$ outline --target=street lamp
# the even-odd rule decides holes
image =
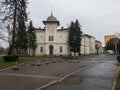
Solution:
[[[117,47],[118,39],[116,37],[115,44],[115,52],[117,55]]]

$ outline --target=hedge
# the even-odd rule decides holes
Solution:
[[[7,62],[18,61],[19,60],[19,56],[17,55],[5,55],[7,56],[3,56],[4,61]]]

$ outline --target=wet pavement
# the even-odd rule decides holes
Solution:
[[[107,55],[101,54],[102,55],[92,56],[93,55],[86,57],[88,56],[84,57],[80,57],[80,59],[87,60],[95,61],[99,61],[101,62],[97,64],[90,67],[75,74],[70,77],[66,78],[68,80],[63,80],[62,82],[58,82],[58,83],[43,89],[44,90],[111,90],[112,84],[113,84],[114,76],[117,66],[116,67],[117,62],[115,56],[111,55]],[[74,78],[77,78],[76,83],[74,80],[75,80]],[[72,78],[73,76],[73,79]]]
[[[90,64],[95,63],[93,62],[86,61],[80,60],[69,60],[67,61],[63,59],[54,58],[48,59],[47,60],[42,58],[29,58],[31,59],[28,63],[18,66],[19,68],[19,70],[13,70],[13,68],[8,69],[0,72],[0,90],[34,90],[54,81],[60,80],[60,79],[68,74],[73,72],[77,70]],[[49,62],[49,64],[46,64],[46,62]],[[52,61],[55,60],[56,62],[56,63]],[[37,64],[41,64],[40,66]]]

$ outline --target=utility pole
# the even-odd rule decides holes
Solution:
[[[84,39],[84,56],[86,54],[86,50],[85,41],[85,35],[83,35]]]
[[[117,47],[118,39],[116,39],[115,42],[115,52],[117,55]]]

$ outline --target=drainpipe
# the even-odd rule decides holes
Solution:
[[[84,55],[86,53],[85,50],[85,35],[84,38]]]
[[[116,40],[115,43],[115,52],[117,55],[117,46],[118,40]]]

